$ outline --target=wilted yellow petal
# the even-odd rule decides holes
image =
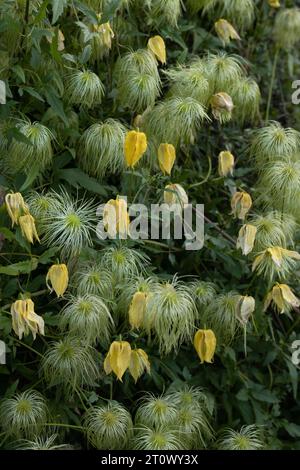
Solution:
[[[285,309],[285,305],[281,289],[279,285],[277,285],[273,287],[272,292],[272,299],[277,306],[281,313],[283,313]]]
[[[253,250],[257,229],[255,226],[249,224],[245,224],[240,229],[237,241],[237,249],[241,248],[243,255],[247,255]]]
[[[135,329],[139,329],[143,324],[144,317],[146,308],[147,298],[147,294],[143,292],[136,292],[133,297],[129,308],[129,322],[132,328]]]
[[[252,205],[252,201],[251,196],[247,193],[243,191],[241,192],[237,192],[232,196],[231,203],[232,212],[234,216],[242,220],[244,220],[246,216]]]
[[[245,325],[248,321],[255,309],[255,299],[251,296],[240,296],[240,298],[237,304],[237,306],[236,313],[238,318],[243,325]]]
[[[151,37],[148,41],[148,48],[157,58],[162,64],[166,64],[166,49],[164,41],[162,37],[158,35],[157,35],[153,37]]]
[[[19,219],[19,223],[21,230],[22,234],[30,243],[34,243],[34,239],[36,239],[39,243],[40,241],[36,230],[35,221],[32,215],[30,214],[25,214],[27,215],[20,216]]]
[[[231,39],[240,39],[240,37],[235,29],[228,21],[224,19],[220,19],[214,24],[216,32],[219,37],[223,42],[225,44],[229,43]]]
[[[210,330],[198,330],[194,337],[194,346],[202,363],[206,362],[211,363],[215,352],[216,346],[216,339],[215,335],[213,331],[209,329]]]
[[[12,222],[12,226],[14,226],[14,224],[18,225],[19,223],[19,217],[26,214],[29,214],[29,209],[22,196],[21,193],[17,192],[19,193],[10,193],[6,194],[5,198],[6,208]]]
[[[34,312],[34,302],[30,299],[26,299],[24,300],[17,300],[11,305],[12,325],[14,331],[18,336],[20,340],[23,335],[27,336],[31,330],[34,340],[38,332],[44,336],[44,322],[43,318],[38,315]]]
[[[186,192],[181,185],[177,184],[169,184],[165,187],[164,196],[164,202],[169,205],[178,204],[182,207],[184,207],[184,205],[188,204],[188,197]]]
[[[300,300],[295,296],[291,290],[288,285],[284,284],[279,284],[282,294],[284,300],[293,307],[296,308],[300,306]]]
[[[104,368],[106,373],[111,373],[108,371],[113,371],[116,375],[119,380],[122,381],[122,378],[130,363],[131,351],[131,347],[129,343],[125,341],[114,341],[111,345],[108,353],[104,362]]]
[[[218,168],[219,174],[221,177],[225,177],[233,174],[234,162],[234,157],[231,152],[227,151],[223,151],[219,153],[218,162]]]
[[[217,119],[219,119],[222,112],[225,111],[229,113],[233,112],[234,105],[231,96],[224,92],[219,92],[212,96],[210,102],[212,109],[213,116]]]
[[[58,297],[63,296],[63,295],[67,288],[69,279],[68,270],[66,265],[64,264],[58,264],[56,265],[52,265],[48,271],[46,278],[46,282],[47,286],[51,291],[54,290],[57,296]],[[52,288],[49,286],[48,281],[52,282],[51,283]]]
[[[129,131],[126,135],[124,145],[124,152],[127,165],[132,168],[135,166],[145,152],[147,148],[147,138],[145,133],[141,132],[133,131]]]
[[[275,263],[277,267],[281,267],[283,256],[283,249],[280,247],[271,247],[266,250],[267,252],[271,257],[274,263]],[[290,250],[285,250],[288,251]]]
[[[161,143],[158,149],[158,156],[159,164],[161,171],[165,174],[166,172],[169,176],[170,175],[176,158],[176,152],[175,147],[171,144],[165,143]]]

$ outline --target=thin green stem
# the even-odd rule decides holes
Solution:
[[[21,341],[16,338],[13,338],[13,340],[25,347],[36,354],[41,357],[43,357],[43,355],[33,348],[25,343]]]
[[[271,78],[269,87],[269,91],[267,105],[266,110],[265,121],[267,122],[269,119],[270,110],[273,92],[274,83],[275,79],[276,70],[279,56],[279,52],[280,50],[281,49],[277,48],[274,56],[272,70]]]

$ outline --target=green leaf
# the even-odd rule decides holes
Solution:
[[[105,188],[93,178],[90,177],[81,170],[77,168],[73,168],[69,169],[65,169],[61,170],[57,173],[58,178],[66,180],[71,185],[77,188],[79,186],[80,186],[93,192],[99,194],[103,196],[107,196],[107,192]]]
[[[10,241],[14,240],[15,238],[15,237],[14,233],[7,228],[5,227],[0,227],[0,233],[4,235],[5,239],[9,240]]]
[[[38,264],[38,262],[37,258],[31,258],[31,259],[6,266],[0,266],[0,274],[3,274],[11,276],[16,276],[20,274],[24,274],[29,273],[37,268]]]
[[[67,0],[52,0],[52,24],[55,24],[58,19],[62,14],[64,10],[64,9],[67,5]]]
[[[35,98],[42,102],[44,102],[44,98],[34,89],[31,87],[23,87],[20,89],[26,92]]]
[[[86,46],[85,46],[82,52],[79,57],[79,62],[82,64],[86,63],[89,59],[91,55],[92,49],[91,45],[90,44]]]
[[[296,438],[300,437],[300,425],[298,425],[294,423],[288,423],[284,424],[284,426],[285,429],[291,437]]]
[[[24,83],[26,82],[26,80],[25,73],[23,69],[20,65],[16,65],[12,67],[12,69],[18,78]]]
[[[25,190],[31,186],[31,185],[35,180],[39,174],[40,172],[39,168],[36,167],[31,170],[31,171],[27,176],[25,181],[22,185],[20,189],[21,192]]]
[[[67,127],[68,125],[68,120],[66,114],[65,114],[62,101],[58,98],[52,90],[51,91],[47,91],[45,92],[45,96],[49,105],[50,105],[53,110],[62,120],[65,124]]]
[[[48,264],[57,253],[59,251],[59,247],[52,247],[47,250],[39,257],[38,262],[42,264]]]

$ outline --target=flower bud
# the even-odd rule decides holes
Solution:
[[[236,244],[237,249],[241,248],[243,255],[247,255],[253,250],[257,229],[254,225],[246,224],[245,224],[240,229],[237,241],[237,246]]]
[[[247,193],[243,191],[241,192],[236,192],[233,196],[231,200],[231,202],[232,214],[237,218],[244,220],[246,216],[252,205],[252,201],[251,196]]]
[[[170,175],[176,158],[176,152],[175,147],[171,144],[166,143],[162,143],[159,145],[158,152],[158,156],[159,164],[161,171],[165,174],[166,174]]]
[[[221,177],[225,177],[233,174],[234,162],[234,156],[228,151],[223,151],[219,153],[218,162],[218,168],[219,174]]]
[[[148,41],[147,47],[162,64],[166,64],[166,49],[164,41],[162,37],[158,35],[155,36],[150,38]]]
[[[5,199],[5,200],[7,211],[10,217],[12,222],[12,226],[14,226],[14,224],[18,225],[19,223],[19,217],[25,214],[29,214],[29,209],[22,196],[21,193],[17,192],[19,193],[10,193],[6,194]]]
[[[126,162],[129,167],[134,168],[134,167],[146,151],[147,149],[147,138],[145,133],[141,132],[133,131],[128,131],[125,137],[124,150],[125,158]]]
[[[216,339],[215,335],[213,331],[209,329],[210,330],[198,330],[194,337],[194,346],[199,357],[202,363],[206,362],[211,363],[215,352],[216,346]]]
[[[129,308],[129,322],[133,330],[134,329],[139,329],[141,326],[142,328],[146,308],[147,300],[147,293],[143,292],[136,292],[133,297]]]
[[[64,264],[55,264],[57,265],[52,265],[48,271],[46,278],[46,282],[47,286],[50,290],[50,291],[54,290],[58,298],[59,297],[63,296],[63,295],[67,288],[69,279],[67,266]],[[51,283],[51,287],[48,283],[49,279]]]
[[[221,41],[225,44],[229,44],[231,39],[236,39],[240,40],[241,39],[239,35],[235,29],[228,21],[224,19],[219,19],[221,20],[216,21],[214,25],[217,34]]]
[[[19,222],[22,233],[22,234],[29,242],[33,244],[35,238],[39,243],[40,241],[36,230],[35,221],[32,215],[28,213],[28,214],[19,217]]]
[[[122,382],[122,378],[125,372],[128,368],[130,364],[131,352],[131,347],[129,343],[125,341],[114,341],[111,345],[105,359],[104,364],[104,369],[106,374],[111,374],[109,373],[114,372],[118,379]]]

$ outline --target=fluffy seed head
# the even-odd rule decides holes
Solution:
[[[84,106],[87,108],[92,108],[100,104],[104,95],[104,86],[101,81],[99,77],[94,73],[88,70],[83,71],[77,70],[72,73],[68,79],[67,91],[69,103],[75,105],[80,106]]]

